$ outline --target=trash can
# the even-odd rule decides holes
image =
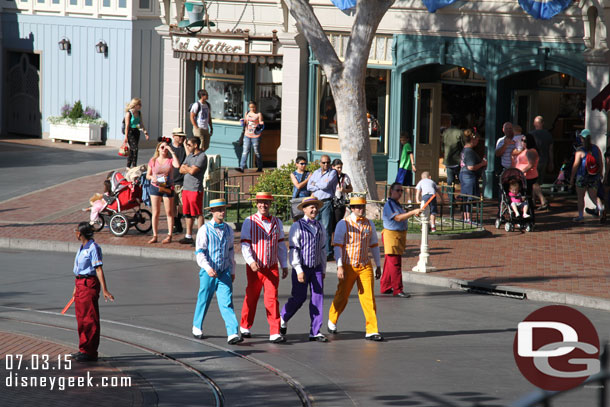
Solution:
[[[185,9],[186,9],[189,21],[192,24],[199,21],[203,20],[204,5],[200,2],[185,2]]]

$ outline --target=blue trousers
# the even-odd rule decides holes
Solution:
[[[323,276],[321,264],[320,266],[313,268],[303,266],[305,278],[305,283],[300,283],[297,277],[297,273],[295,269],[292,270],[292,290],[291,295],[281,312],[281,316],[284,321],[288,322],[304,303],[307,297],[307,289],[309,288],[311,295],[309,307],[311,322],[310,336],[315,336],[320,333],[320,329],[323,321]]]
[[[325,229],[327,233],[327,239],[326,246],[327,256],[333,254],[332,241],[332,235],[334,231],[334,213],[332,205],[332,200],[324,201],[323,205],[320,209],[316,218],[316,220],[320,221],[322,225]]]
[[[194,315],[193,326],[201,329],[203,322],[215,292],[217,295],[217,300],[220,311],[226,327],[227,336],[238,334],[238,324],[234,310],[232,296],[232,280],[230,271],[226,270],[222,272],[218,272],[218,277],[214,278],[209,276],[206,271],[202,268],[199,273],[200,279],[200,285],[197,302]]]
[[[247,161],[250,151],[252,145],[256,159],[256,164],[258,169],[262,169],[263,165],[262,158],[260,151],[260,137],[254,138],[244,137],[243,152],[240,161],[240,168],[244,170],[247,166]]]

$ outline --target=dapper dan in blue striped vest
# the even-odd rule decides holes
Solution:
[[[213,221],[205,223],[207,239],[208,243],[206,249],[202,251],[208,260],[210,264],[218,273],[228,271],[230,272],[232,268],[233,251],[233,247],[229,248],[229,239],[232,234],[229,233],[229,226],[225,223],[217,223]]]

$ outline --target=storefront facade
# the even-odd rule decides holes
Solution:
[[[591,110],[590,100],[609,82],[608,56],[602,7],[591,2],[576,3],[549,21],[535,20],[521,9],[518,2],[457,2],[432,14],[418,0],[398,2],[391,8],[380,23],[370,52],[365,81],[371,147],[377,180],[393,182],[398,168],[401,132],[412,135],[418,170],[429,170],[437,180],[443,177],[441,131],[449,125],[449,117],[457,113],[463,126],[474,127],[486,138],[481,153],[493,158],[496,140],[501,136],[502,122],[509,121],[521,124],[525,132],[531,130],[533,117],[544,115],[547,129],[552,129],[558,158],[566,152],[576,131],[585,127],[591,129],[597,143],[604,151],[606,143],[606,115]],[[279,165],[293,161],[299,154],[316,161],[323,153],[337,159],[340,155],[333,98],[327,81],[312,50],[297,31],[284,3],[275,7],[264,1],[253,1],[251,7],[214,3],[209,15],[242,15],[240,20],[217,18],[218,29],[198,36],[211,39],[228,29],[233,34],[266,37],[275,44],[271,53],[241,53],[238,60],[215,48],[186,54],[172,47],[171,61],[164,61],[179,71],[178,92],[165,82],[164,128],[182,124],[188,128],[187,106],[195,100],[195,91],[204,86],[211,95],[215,123],[210,152],[222,154],[224,166],[236,165],[239,152],[234,144],[241,130],[236,119],[246,111],[247,102],[252,98],[273,111],[279,104],[278,127],[269,127],[267,162]],[[341,12],[329,1],[320,1],[312,5],[340,59],[346,47],[354,18]],[[486,197],[492,195],[494,165],[492,161],[484,177]],[[174,111],[166,102],[175,100],[172,92],[177,98],[179,108]],[[183,34],[172,32],[168,37]]]

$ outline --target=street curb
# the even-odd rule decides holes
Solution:
[[[546,302],[591,308],[610,311],[610,300],[574,294],[547,291],[506,285],[475,284],[471,281],[420,273],[403,271],[403,282],[407,284],[411,283],[462,290],[466,287],[483,287],[498,290],[524,294],[526,299],[533,301]],[[102,248],[104,254],[141,257],[153,259],[175,259],[189,261],[195,261],[194,250],[184,250],[111,245],[104,244]],[[80,242],[68,242],[0,237],[0,249],[13,249],[39,251],[48,251],[70,253],[76,253],[80,247]],[[237,251],[236,256],[236,264],[245,265],[244,257]],[[328,263],[327,272],[336,273],[336,263]]]

